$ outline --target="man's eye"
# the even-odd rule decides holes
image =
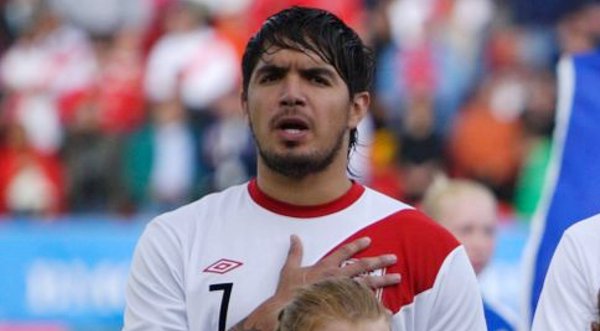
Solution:
[[[275,81],[278,79],[279,75],[275,74],[266,74],[261,77],[259,81],[261,83],[267,83]]]
[[[330,85],[328,80],[320,76],[313,76],[311,79],[313,82],[319,85],[328,86]]]

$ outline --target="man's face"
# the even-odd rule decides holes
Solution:
[[[248,115],[251,128],[259,150],[260,159],[269,169],[288,177],[300,179],[310,174],[322,171],[335,161],[346,157],[349,130],[357,125],[366,110],[369,98],[368,93],[359,93],[351,98],[347,86],[332,65],[328,64],[315,54],[309,52],[305,53],[288,49],[269,49],[258,62],[250,79],[246,99],[242,101],[244,109]]]

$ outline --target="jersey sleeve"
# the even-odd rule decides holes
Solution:
[[[153,221],[147,226],[136,247],[134,254],[126,290],[126,304],[123,331],[175,331],[188,330],[185,308],[185,298],[183,284],[183,266],[181,254],[182,251],[176,234],[165,225],[159,222]]]
[[[486,324],[483,309],[483,304],[478,283],[463,246],[459,246],[450,253],[444,262],[432,289],[435,294],[433,298],[431,313],[430,325],[427,329],[433,331],[451,330],[462,331],[486,331]]]
[[[347,239],[342,244],[367,236],[373,240],[367,249],[356,254],[354,258],[369,257],[392,253],[398,257],[397,263],[382,270],[375,270],[370,273],[376,275],[395,273],[400,275],[401,279],[400,283],[380,290],[382,302],[393,313],[393,323],[395,330],[435,331],[439,330],[468,331],[485,331],[486,327],[483,309],[483,304],[475,274],[464,249],[451,233],[419,211],[410,209],[405,209],[392,214],[360,230]]]
[[[592,321],[591,316],[594,310],[592,301],[586,289],[585,273],[577,254],[577,245],[575,241],[567,230],[558,245],[550,264],[534,317],[532,331],[588,330]]]

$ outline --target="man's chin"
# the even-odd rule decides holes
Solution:
[[[312,144],[301,144],[296,142],[288,144],[288,143],[272,145],[266,148],[262,148],[260,143],[257,141],[259,156],[263,163],[271,170],[284,176],[296,179],[302,179],[309,175],[319,173],[327,169],[342,152],[342,148],[344,140],[342,131],[338,136],[338,138],[333,146],[316,146]]]
[[[266,153],[262,153],[260,154],[272,159],[285,160],[289,160],[289,162],[296,163],[310,162],[312,160],[320,158],[317,152],[313,150],[309,150],[306,146],[302,146],[299,144],[295,144],[291,143],[272,150]]]
[[[301,151],[288,151],[284,153],[270,154],[272,153],[261,153],[261,158],[264,164],[271,170],[286,177],[294,179],[302,179],[310,175],[323,171],[332,163],[333,159],[330,155],[317,157],[313,154],[300,152]]]

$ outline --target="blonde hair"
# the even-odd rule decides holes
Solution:
[[[443,217],[442,201],[448,198],[457,198],[465,194],[470,194],[482,196],[489,200],[494,208],[495,209],[497,204],[497,200],[494,194],[489,188],[478,182],[466,179],[449,179],[444,176],[438,176],[427,190],[422,202],[422,210],[433,219],[439,222]]]
[[[301,289],[296,294],[294,300],[283,309],[279,316],[279,325],[276,331],[311,331],[329,321],[343,321],[353,323],[365,321],[376,321],[383,318],[389,321],[390,314],[375,296],[371,289],[358,281],[348,278],[334,278],[322,281]]]

